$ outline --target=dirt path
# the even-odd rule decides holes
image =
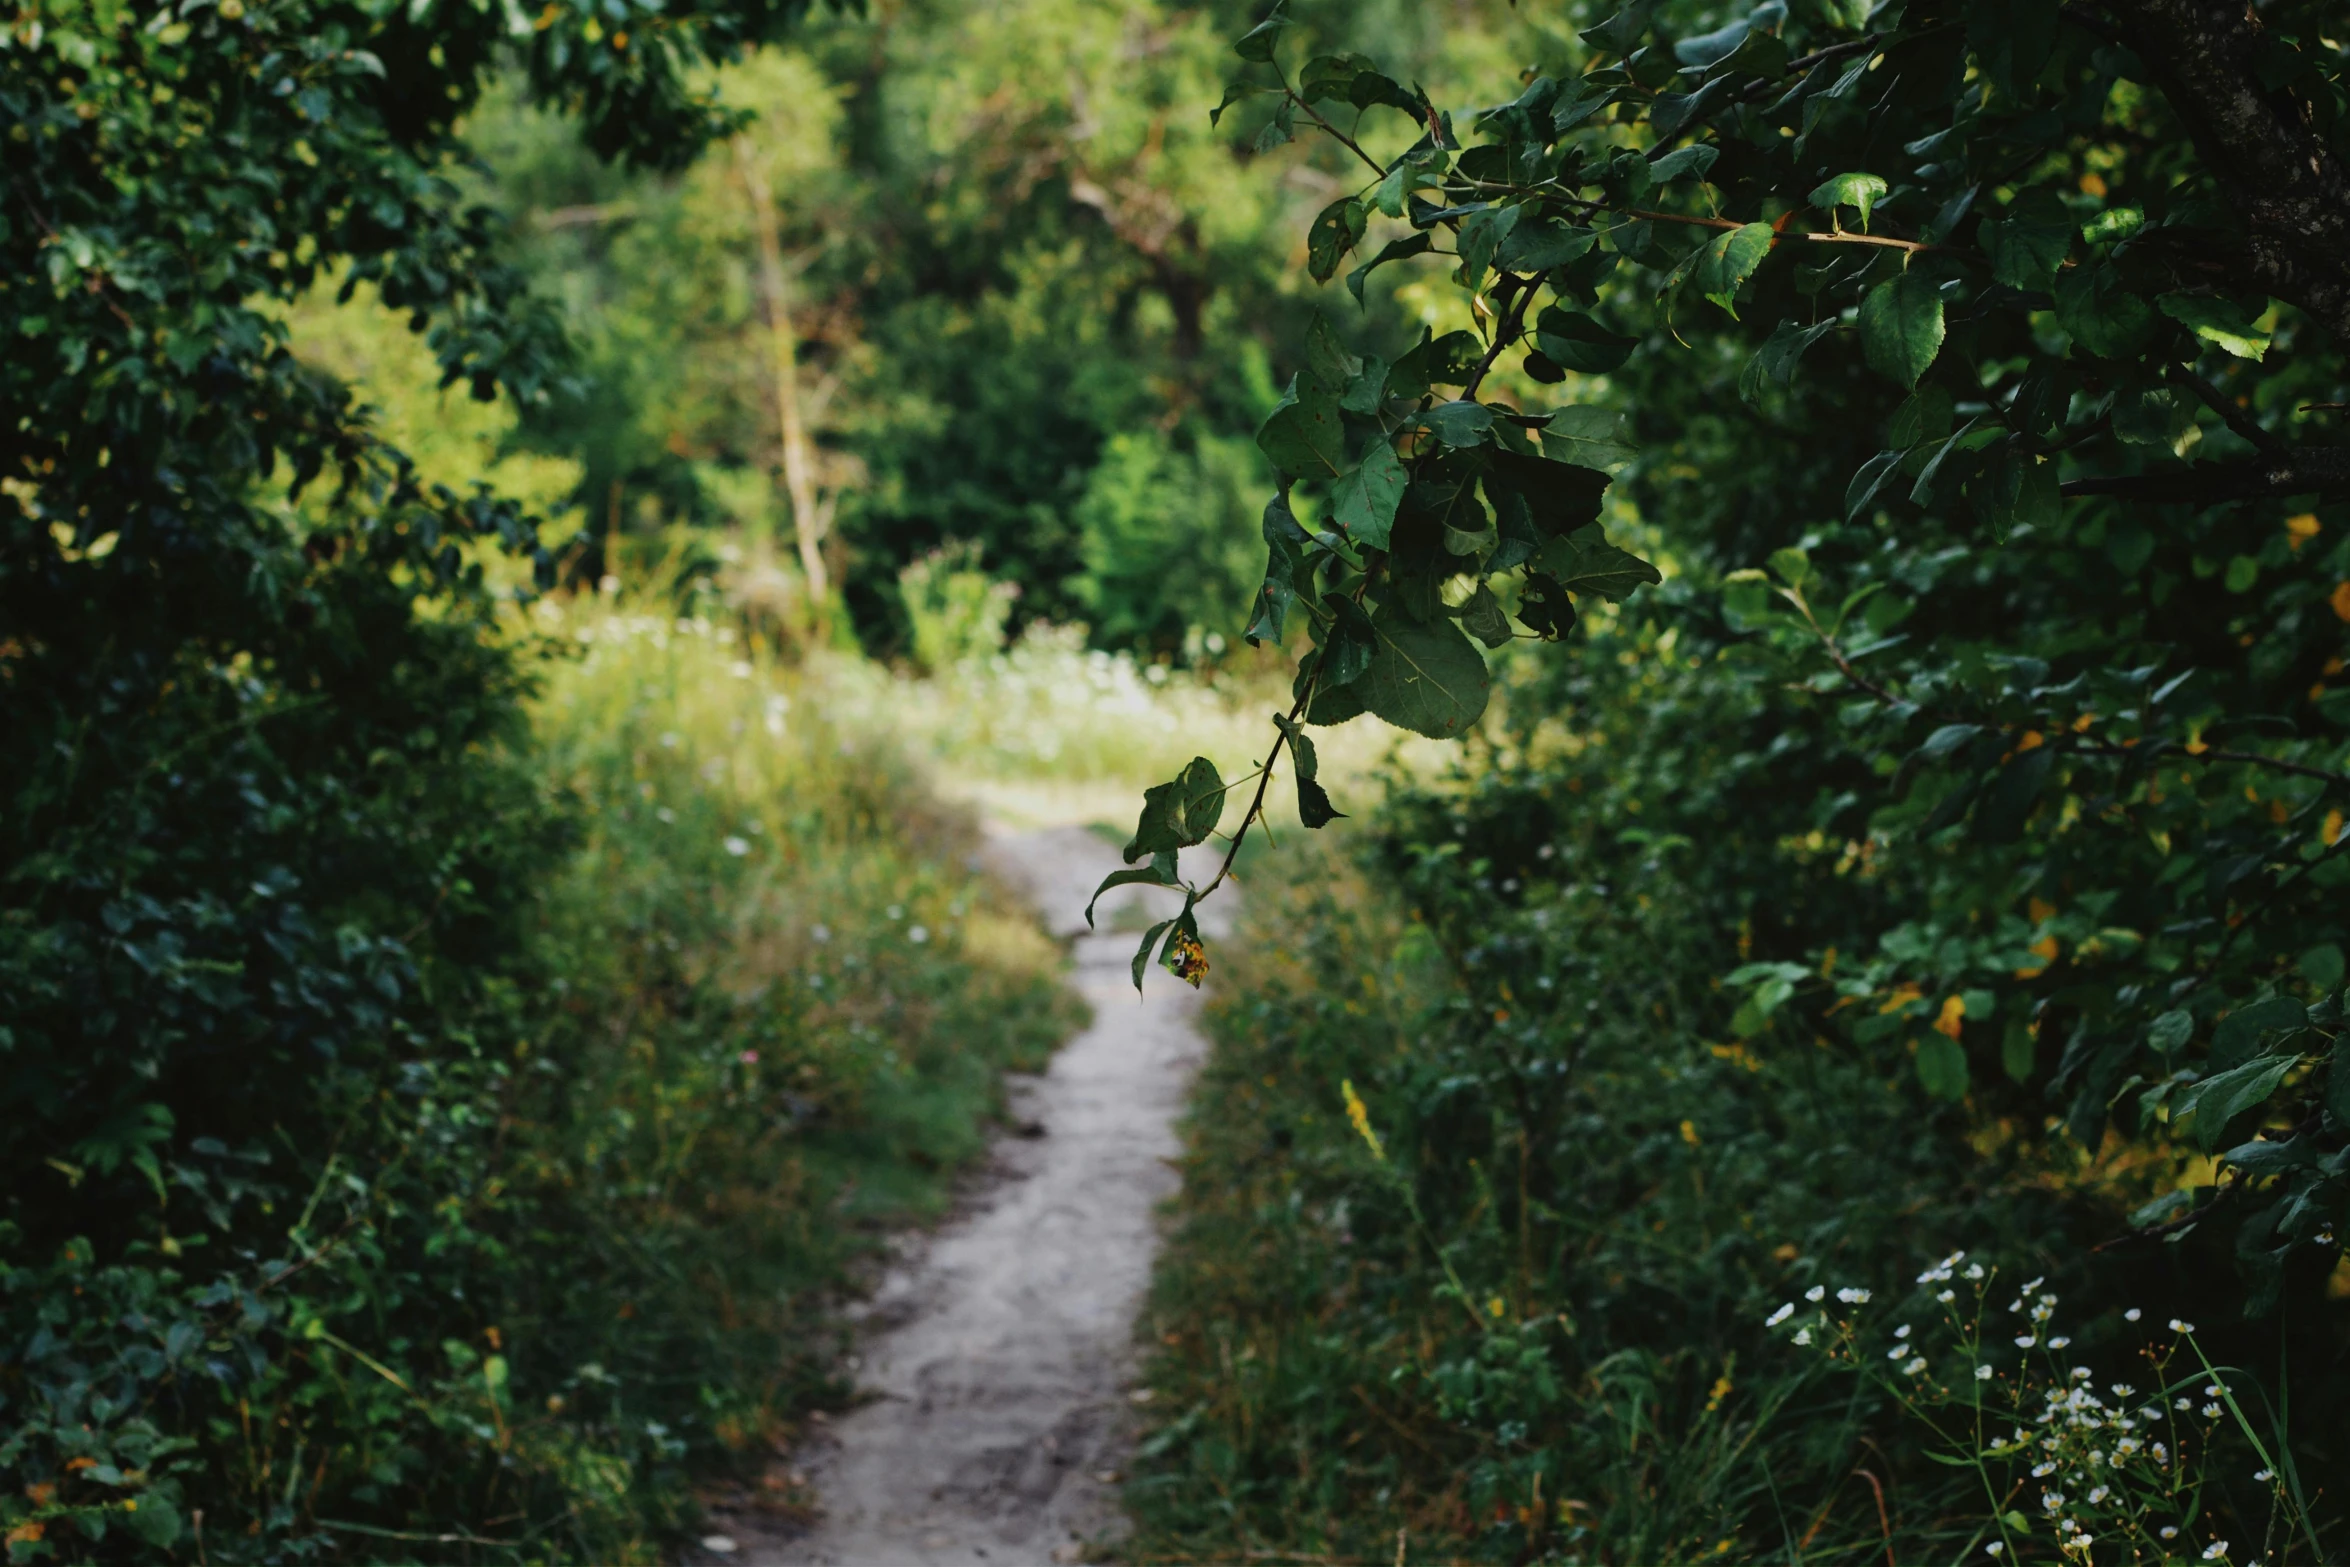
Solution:
[[[931,1567],[935,1564],[1038,1564],[1081,1560],[1081,1542],[1115,1535],[1121,1522],[1115,1485],[1128,1447],[1134,1328],[1157,1244],[1154,1208],[1176,1188],[1174,1121],[1204,1046],[1194,1026],[1197,997],[1159,970],[1138,1004],[1128,970],[1138,934],[1112,929],[1116,902],[1169,895],[1131,890],[1104,900],[1100,934],[1084,935],[1084,900],[1119,857],[1084,829],[1064,828],[995,838],[989,858],[1006,880],[1025,888],[1056,933],[1076,935],[1074,980],[1095,1010],[1095,1023],[1061,1050],[1044,1076],[1014,1080],[1011,1110],[1031,1135],[1005,1137],[994,1150],[995,1177],[943,1228],[906,1246],[871,1303],[858,1383],[869,1402],[830,1423],[831,1440],[800,1456],[823,1504],[823,1521],[800,1539],[739,1535],[734,1561],[777,1567]]]

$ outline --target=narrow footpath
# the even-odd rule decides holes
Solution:
[[[1117,1490],[1130,1442],[1136,1325],[1158,1241],[1155,1208],[1177,1188],[1175,1121],[1205,1046],[1196,1028],[1197,996],[1159,969],[1138,1003],[1128,971],[1139,935],[1120,905],[1156,909],[1169,893],[1127,888],[1102,900],[1096,935],[1084,927],[1085,899],[1120,859],[1102,839],[1078,827],[995,837],[988,849],[992,869],[1028,894],[1055,933],[1074,937],[1074,981],[1094,1010],[1094,1024],[1061,1049],[1043,1076],[1013,1079],[1010,1108],[1016,1131],[1000,1140],[968,1206],[934,1233],[909,1238],[866,1311],[867,1332],[857,1373],[861,1402],[799,1456],[823,1505],[818,1526],[797,1538],[743,1534],[735,1560],[763,1567],[1013,1567],[1081,1561],[1085,1542],[1115,1537],[1122,1525]],[[1228,914],[1232,900],[1220,895],[1201,916]]]

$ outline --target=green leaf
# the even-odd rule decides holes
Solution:
[[[1331,493],[1333,518],[1357,545],[1368,548],[1387,548],[1392,525],[1409,477],[1389,441],[1378,439],[1363,459],[1337,481]]]
[[[1872,368],[1911,389],[1938,355],[1945,333],[1942,299],[1934,284],[1913,268],[1875,287],[1864,299],[1859,312],[1859,326],[1865,355]]]
[[[1916,1071],[1921,1085],[1930,1097],[1953,1102],[1964,1098],[1970,1083],[1969,1065],[1963,1046],[1939,1032],[1929,1032],[1920,1040],[1916,1057]]]
[[[1318,780],[1318,761],[1314,743],[1299,725],[1283,715],[1275,714],[1274,721],[1290,745],[1299,799],[1299,814],[1302,825],[1310,829],[1319,829],[1332,820],[1342,818],[1344,813],[1338,812]]]
[[[1471,400],[1455,400],[1437,404],[1419,416],[1418,422],[1448,448],[1468,448],[1485,444],[1492,432],[1493,416],[1490,408]]]
[[[1997,543],[2004,544],[2020,526],[2044,531],[2054,527],[2062,515],[2056,462],[2042,459],[2019,445],[2002,444],[1970,488],[1977,510]]]
[[[1557,641],[1575,626],[1578,614],[1565,589],[1555,578],[1536,570],[1528,570],[1522,584],[1517,619],[1544,641]]]
[[[1991,258],[1994,280],[2023,292],[2048,292],[2069,251],[2075,227],[2070,210],[2055,192],[2043,186],[2033,186],[2020,193],[1998,218],[1986,220],[1980,227],[1980,242]]]
[[[2330,993],[2340,986],[2345,972],[2345,958],[2340,946],[2329,942],[2312,947],[2301,955],[2297,964],[2298,972],[2322,995]]]
[[[1639,586],[1662,582],[1656,567],[1607,541],[1602,529],[1594,523],[1562,538],[1551,539],[1537,555],[1537,564],[1566,590],[1580,594],[1595,594],[1611,602],[1620,602]]]
[[[1499,601],[1487,583],[1480,581],[1476,591],[1462,608],[1461,621],[1463,628],[1489,648],[1499,648],[1512,639],[1507,617]]]
[[[2173,1126],[2192,1118],[2194,1141],[2204,1153],[2216,1153],[2225,1139],[2227,1127],[2236,1117],[2263,1104],[2299,1061],[2298,1055],[2287,1054],[2256,1060],[2206,1078],[2180,1091],[2171,1101]]]
[[[1589,316],[1550,305],[1536,319],[1536,344],[1546,357],[1567,370],[1590,374],[1605,373],[1619,367],[1638,345],[1639,339],[1611,332]]]
[[[1632,460],[1637,454],[1626,428],[1626,416],[1619,411],[1594,405],[1571,405],[1555,411],[1542,428],[1542,442],[1545,453],[1555,461],[1600,471]]]
[[[1378,649],[1377,635],[1370,618],[1352,598],[1334,594],[1328,602],[1334,618],[1326,633],[1322,651],[1320,687],[1324,691],[1351,685],[1368,667]]]
[[[1425,253],[1431,248],[1432,238],[1425,232],[1388,242],[1371,260],[1360,265],[1349,273],[1346,285],[1359,304],[1364,302],[1366,280],[1371,272],[1385,264]]]
[[[1465,732],[1485,710],[1490,678],[1482,656],[1453,621],[1441,617],[1425,625],[1402,615],[1390,615],[1378,621],[1379,650],[1359,682],[1362,702],[1371,713],[1398,727],[1436,738],[1454,738]]]
[[[1271,61],[1280,34],[1293,24],[1282,6],[1277,5],[1271,14],[1234,44],[1234,52],[1244,59],[1262,63]]]
[[[1345,440],[1337,393],[1310,376],[1294,377],[1284,396],[1260,427],[1256,442],[1279,470],[1295,477],[1327,479],[1336,477],[1344,467]]]
[[[1197,756],[1175,779],[1148,789],[1136,832],[1122,853],[1128,865],[1147,856],[1155,858],[1204,841],[1219,823],[1225,806],[1226,789],[1212,761]]]
[[[1117,887],[1127,885],[1147,885],[1174,887],[1182,885],[1177,873],[1176,852],[1170,849],[1156,853],[1148,866],[1113,871],[1097,887],[1086,908],[1085,917],[1089,928],[1093,927],[1095,908],[1101,896]]]
[[[1764,381],[1774,381],[1783,387],[1790,385],[1796,365],[1811,346],[1836,329],[1838,322],[1831,320],[1804,327],[1793,321],[1781,321],[1761,348],[1750,358],[1739,379],[1741,398],[1751,404],[1758,400]]]
[[[1310,59],[1299,73],[1298,96],[1309,103],[1328,98],[1347,99],[1356,80],[1367,72],[1376,73],[1375,63],[1365,55],[1351,53],[1337,56],[1325,55]]]
[[[1807,553],[1799,548],[1787,547],[1772,551],[1766,562],[1769,569],[1791,588],[1800,591],[1810,576],[1810,567]]]
[[[1308,247],[1309,272],[1317,282],[1326,282],[1334,273],[1339,261],[1362,240],[1367,226],[1367,211],[1359,200],[1349,197],[1332,203],[1317,216],[1309,230]]]
[[[1161,937],[1173,928],[1176,922],[1172,918],[1149,927],[1144,934],[1131,965],[1132,981],[1139,994],[1142,989],[1144,972]]]
[[[1702,179],[1718,159],[1720,152],[1718,147],[1700,144],[1680,148],[1651,163],[1651,177],[1658,184],[1663,184],[1686,175]]]
[[[1871,457],[1855,473],[1847,488],[1845,507],[1848,521],[1857,521],[1863,512],[1872,505],[1883,488],[1898,471],[1901,463],[1907,454],[1905,450],[1888,450]]]
[[[1755,222],[1721,233],[1702,249],[1688,266],[1690,280],[1702,296],[1736,318],[1736,293],[1770,251],[1776,238],[1769,224]]]
[[[2185,1009],[2172,1009],[2157,1016],[2149,1026],[2147,1039],[2148,1045],[2166,1059],[2176,1056],[2192,1037],[2194,1026],[2193,1014]]]
[[[1306,374],[1325,391],[1335,397],[1345,394],[1362,368],[1361,361],[1346,350],[1327,320],[1317,312],[1308,327],[1306,345]]]
[[[1496,449],[1489,459],[1483,477],[1484,490],[1498,511],[1505,511],[1512,500],[1524,508],[1526,522],[1538,546],[1539,540],[1567,534],[1598,521],[1609,479],[1595,468]],[[1555,450],[1560,443],[1546,441],[1546,450]],[[1598,414],[1602,410],[1571,410]]]
[[[1523,214],[1496,251],[1493,263],[1502,269],[1525,274],[1544,272],[1564,265],[1591,251],[1598,238],[1592,229],[1519,209]]]
[[[2111,262],[2068,269],[2056,281],[2054,288],[2057,321],[2081,349],[2099,358],[2120,359],[2132,357],[2145,346],[2155,317],[2145,300],[2129,289]]]
[[[2231,300],[2177,293],[2158,296],[2156,306],[2164,314],[2186,326],[2199,339],[2238,358],[2261,361],[2271,344],[2271,334],[2255,324],[2253,318]]]
[[[1887,194],[1890,185],[1880,176],[1863,172],[1838,174],[1814,188],[1807,199],[1811,205],[1832,212],[1839,208],[1849,206],[1859,211],[1861,228],[1866,232],[1875,202]]]

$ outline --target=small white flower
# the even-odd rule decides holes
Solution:
[[[657,819],[664,824],[670,824],[675,822],[676,816],[672,808],[664,806],[657,809],[655,813]]]
[[[1902,1367],[1904,1373],[1913,1377],[1919,1375],[1925,1371],[1928,1362],[1922,1357],[1915,1357]]]
[[[2092,1505],[2101,1504],[2110,1493],[2110,1488],[2102,1485],[2095,1488],[2088,1494],[2087,1501]]]
[[[2031,1473],[2034,1478],[2044,1478],[2055,1472],[2057,1465],[2053,1462],[2043,1462],[2032,1469]]]
[[[2021,1297],[2011,1301],[2006,1309],[2011,1313],[2016,1313],[2023,1310],[2023,1303]]]
[[[1896,1339],[1905,1340],[1909,1337],[1912,1331],[1911,1325],[1905,1323],[1896,1327],[1893,1334]]]
[[[2204,1418],[2214,1420],[2218,1419],[2222,1413],[2219,1406],[2215,1404],[2206,1404],[2200,1412]]]
[[[1885,1358],[1892,1361],[1896,1361],[1901,1359],[1910,1352],[1909,1346],[1897,1344],[1887,1352]]]
[[[1793,1315],[1795,1308],[1792,1303],[1785,1303],[1778,1308],[1766,1319],[1765,1327],[1776,1327]]]
[[[2191,1400],[2182,1395],[2175,1399],[2174,1403],[2174,1407],[2181,1410],[2188,1409],[2191,1405]]]
[[[2125,1320],[2133,1323],[2139,1321],[2142,1316],[2142,1310],[2134,1307],[2127,1310],[2124,1314]]]
[[[1985,1278],[1985,1272],[1980,1264],[1970,1264],[1962,1276],[1968,1280],[1979,1282]]]
[[[1937,1294],[1936,1298],[1938,1302],[1948,1304],[1955,1300],[1955,1291],[1948,1289],[1944,1289]]]
[[[2194,1326],[2190,1323],[2175,1317],[2170,1319],[2168,1325],[2171,1331],[2184,1334],[2190,1334],[2195,1331]]]
[[[2175,1538],[2179,1532],[2176,1526],[2165,1525],[2159,1531],[2160,1537],[2166,1540]]]
[[[2037,1276],[2031,1280],[2025,1282],[2021,1287],[2022,1293],[2029,1294],[2037,1290],[2044,1281],[2044,1276]]]
[[[749,853],[750,845],[745,838],[730,835],[723,839],[723,846],[727,854],[734,857],[743,857]]]
[[[2275,1478],[2273,1471],[2263,1468],[2255,1473],[2253,1477],[2257,1483],[2266,1484]]]
[[[2132,1385],[2120,1383],[2108,1384],[2111,1391],[2117,1399],[2125,1400],[2135,1395],[2135,1389]]]
[[[1837,1290],[1836,1295],[1840,1302],[1850,1305],[1865,1304],[1871,1299],[1871,1292],[1864,1288],[1845,1287]]]
[[[1812,1329],[1808,1326],[1798,1330],[1791,1341],[1798,1346],[1809,1346],[1813,1340]]]
[[[2050,1339],[2049,1344],[2052,1349],[2061,1350],[2070,1346],[2071,1341],[2069,1336],[2060,1335]]]
[[[2003,1542],[1994,1541],[1988,1543],[1985,1548],[1986,1554],[1993,1557],[2001,1555],[2005,1548]]]
[[[2222,1540],[2216,1541],[2202,1553],[2202,1559],[2208,1561],[2223,1559],[2227,1555],[2229,1548],[2229,1542]]]
[[[1805,1292],[1804,1299],[1810,1302],[1816,1303],[1822,1300],[1827,1292],[1824,1286],[1816,1285]]]
[[[2042,1498],[2044,1510],[2052,1514],[2058,1512],[2065,1504],[2066,1499],[2062,1493],[2052,1491],[2044,1493]]]
[[[902,906],[895,904],[890,904],[885,910],[885,914],[888,920],[894,922],[902,918],[904,912]]]
[[[2037,1343],[2036,1337],[2029,1335],[2018,1335],[2013,1342],[2020,1348],[2029,1349],[2035,1347]]]
[[[1992,1379],[1994,1374],[1992,1366],[1986,1364],[1981,1364],[1975,1367],[1974,1376],[1977,1381],[1986,1382]]]
[[[930,938],[930,933],[925,925],[915,924],[909,928],[907,935],[910,942],[917,945],[926,943]]]
[[[2222,1388],[2215,1384],[2207,1384],[2202,1391],[2206,1398],[2217,1399],[2222,1396]]]
[[[2151,1445],[2150,1451],[2159,1464],[2167,1467],[2169,1455],[2165,1444],[2158,1442]]]

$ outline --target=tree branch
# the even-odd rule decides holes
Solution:
[[[2210,505],[2229,501],[2314,493],[2331,498],[2350,495],[2350,447],[2301,447],[2270,451],[2238,462],[2199,465],[2140,474],[2066,480],[2059,488],[2064,497],[2103,496],[2159,503]]]

